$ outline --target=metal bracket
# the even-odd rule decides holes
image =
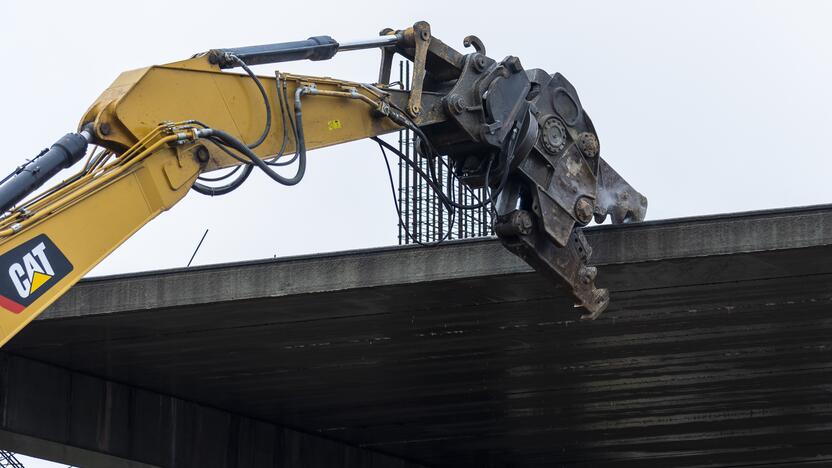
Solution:
[[[378,83],[386,85],[390,83],[390,79],[392,68],[392,64],[395,53],[395,47],[381,47],[382,56],[379,73]],[[380,36],[394,35],[395,31],[390,28],[386,28],[379,32]]]
[[[486,51],[485,46],[481,39],[474,35],[469,35],[464,38],[463,42],[463,46],[467,48],[473,46],[476,52],[483,55],[487,55]]]
[[[427,22],[421,21],[414,24],[413,29],[413,39],[415,48],[414,59],[414,65],[411,84],[411,89],[408,104],[408,112],[411,116],[416,117],[421,113],[421,100],[424,81],[426,70],[426,61],[431,39],[430,25]]]
[[[609,166],[603,158],[599,158],[598,175],[597,202],[594,208],[594,216],[597,223],[603,223],[608,214],[612,219],[613,224],[640,222],[645,218],[648,203],[646,198],[626,182],[613,168]]]
[[[545,276],[555,279],[557,283],[566,285],[565,291],[572,297],[576,305],[585,309],[588,313],[580,315],[582,320],[594,320],[604,311],[609,302],[609,291],[595,286],[596,268],[588,264],[592,251],[580,228],[573,229],[565,246],[561,247],[552,242],[544,232],[537,228],[532,215],[523,210],[515,210],[505,215],[499,216],[495,225],[495,230],[505,247]]]

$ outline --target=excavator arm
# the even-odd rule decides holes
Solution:
[[[442,191],[434,173],[439,164],[448,165],[462,185],[489,188],[489,198],[478,203],[492,206],[495,231],[506,246],[538,270],[552,276],[593,319],[607,306],[607,291],[595,287],[595,269],[588,264],[590,249],[579,229],[594,217],[599,223],[610,213],[614,222],[641,221],[647,202],[601,159],[596,133],[572,86],[563,77],[538,70],[524,70],[516,56],[497,61],[487,57],[482,41],[471,35],[464,41],[476,51],[465,56],[432,36],[428,23],[420,22],[403,31],[386,30],[376,39],[342,44],[324,35],[297,42],[210,51],[183,61],[123,73],[92,105],[81,120],[78,133],[70,134],[16,170],[0,184],[0,342],[5,343],[143,225],[178,202],[191,190],[216,196],[236,188],[254,170],[262,170],[280,184],[295,185],[304,175],[307,151],[409,128],[417,135],[421,152],[430,160],[429,170],[421,173],[448,210],[472,209]],[[255,76],[248,66],[304,59],[326,60],[341,51],[380,47],[383,55],[377,84],[277,73],[271,77]],[[397,53],[415,63],[410,91],[390,84],[391,63]],[[90,144],[96,146],[76,174],[36,196],[32,193],[51,176],[83,159]],[[235,168],[235,178],[221,187],[204,183],[199,176],[222,168]],[[294,176],[280,175],[274,167],[293,163]],[[228,68],[242,68],[246,74],[226,73]]]

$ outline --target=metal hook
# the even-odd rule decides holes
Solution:
[[[483,55],[487,55],[486,50],[484,44],[481,39],[474,35],[470,35],[464,38],[463,43],[464,47],[469,47],[473,46],[476,51],[477,52]]]

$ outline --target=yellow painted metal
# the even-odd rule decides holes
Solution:
[[[163,211],[171,207],[187,193],[189,186],[185,185],[176,190],[171,189],[164,177],[162,167],[168,159],[176,159],[175,149],[164,148],[94,188],[85,191],[79,190],[65,203],[62,198],[36,212],[42,216],[19,221],[23,226],[21,230],[3,239],[0,245],[0,252],[4,253],[40,234],[47,235],[73,266],[73,270],[52,286],[44,294],[18,314],[5,310],[0,310],[0,339],[3,344],[27,324],[56,299],[62,295],[86,273],[141,227]],[[183,174],[189,174],[192,183],[200,171],[199,164],[193,163],[180,168]]]
[[[130,236],[153,218],[182,199],[200,173],[240,164],[212,143],[197,138],[196,126],[186,122],[194,119],[227,132],[248,143],[256,140],[263,130],[265,121],[264,105],[259,91],[250,77],[221,71],[204,57],[122,73],[82,117],[81,126],[94,121],[97,143],[113,152],[115,157],[76,180],[30,202],[0,222],[0,256],[41,234],[47,235],[73,266],[72,271],[52,284],[48,281],[39,287],[46,291],[20,313],[0,309],[0,347],[4,344]],[[397,126],[374,110],[381,97],[376,90],[354,83],[328,78],[278,75],[287,87],[288,111],[294,117],[294,92],[300,86],[314,85],[319,94],[303,96],[303,122],[308,150],[396,131]],[[266,159],[279,151],[284,135],[275,77],[261,77],[272,107],[272,127],[264,143],[254,151]],[[196,157],[196,149],[203,146],[210,152],[209,162],[200,163]],[[286,152],[293,152],[296,144],[289,130]]]
[[[96,121],[97,138],[106,146],[116,149],[128,146],[163,121],[180,121],[195,119],[230,133],[244,142],[253,142],[264,131],[265,111],[262,98],[252,79],[246,75],[223,72],[209,63],[205,56],[191,60],[124,73],[99,99],[82,119],[82,123]],[[320,96],[304,96],[303,101],[303,121],[307,149],[314,149],[392,132],[398,129],[389,119],[373,114],[371,104],[380,100],[373,92],[357,83],[327,78],[282,74],[281,79],[286,83],[290,116],[294,117],[294,94],[298,86],[314,83]],[[283,120],[280,115],[275,77],[259,77],[269,96],[272,115],[272,127],[265,142],[254,151],[263,158],[276,154],[283,140]],[[236,160],[212,147],[211,160],[206,171],[238,164]],[[290,130],[286,152],[294,151],[295,143]],[[349,99],[347,89],[355,89],[360,99]],[[332,120],[338,120],[342,125],[334,130],[329,128]],[[111,133],[105,134],[100,130],[106,126]]]

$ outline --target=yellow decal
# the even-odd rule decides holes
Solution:
[[[342,124],[341,124],[340,120],[331,120],[327,122],[328,129],[330,130],[334,130],[342,128]]]
[[[30,290],[30,294],[35,292],[39,288],[50,279],[52,278],[52,276],[36,271],[35,271],[32,278],[31,286]]]

